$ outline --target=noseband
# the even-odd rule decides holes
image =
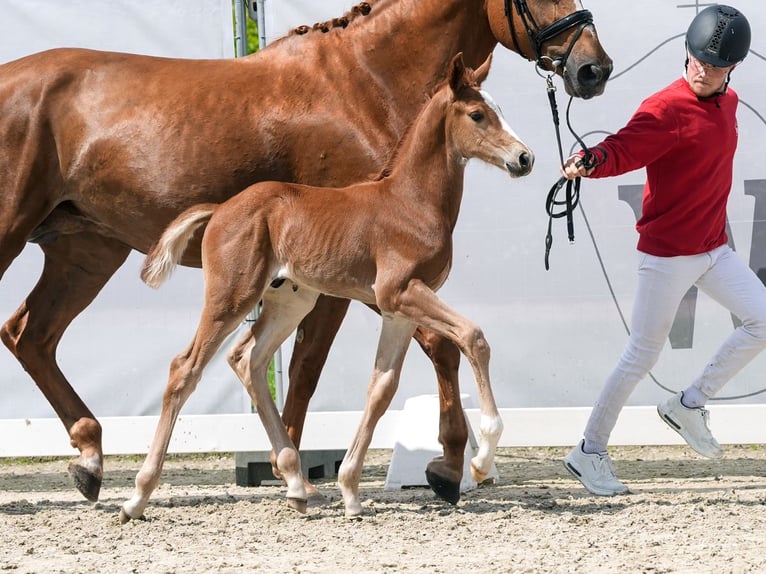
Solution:
[[[576,11],[560,19],[541,29],[538,25],[529,9],[526,0],[513,0],[513,7],[510,0],[505,0],[505,14],[508,22],[515,51],[529,60],[534,60],[538,66],[542,68],[546,59],[551,60],[554,67],[565,64],[576,42],[582,33],[585,27],[593,23],[592,13],[587,9]],[[553,61],[549,58],[543,56],[542,49],[545,43],[562,33],[575,27],[579,27],[563,57],[557,61]],[[528,38],[535,51],[534,58],[527,56],[521,49],[517,39],[512,11],[514,6],[525,27]]]

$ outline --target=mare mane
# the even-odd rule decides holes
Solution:
[[[343,16],[337,17],[327,21],[315,23],[313,26],[301,25],[294,28],[287,35],[303,35],[311,31],[316,31],[326,33],[335,28],[345,28],[359,16],[365,16],[369,14],[372,8],[370,2],[361,2],[353,7],[350,11],[346,12]],[[374,2],[377,0],[371,0]]]

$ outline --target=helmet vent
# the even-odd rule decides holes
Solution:
[[[718,13],[717,24],[710,38],[710,40],[706,48],[706,52],[717,56],[720,54],[721,42],[724,33],[731,19],[728,14],[719,9]]]

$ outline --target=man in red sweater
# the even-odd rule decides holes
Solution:
[[[732,183],[733,159],[738,139],[736,115],[738,96],[728,85],[731,72],[748,54],[751,31],[746,17],[730,6],[714,5],[701,10],[691,23],[686,34],[687,59],[684,76],[643,101],[626,126],[593,148],[589,159],[578,153],[565,161],[561,171],[567,178],[616,176],[645,166],[646,175],[641,216],[636,225],[638,232],[638,282],[627,346],[600,393],[584,431],[584,439],[565,457],[564,466],[593,494],[606,496],[628,492],[628,487],[618,480],[606,448],[620,411],[635,388],[657,362],[684,294],[694,284],[743,321],[728,337],[697,378],[686,389],[657,407],[660,415],[697,453],[713,458],[721,457],[721,448],[710,431],[705,403],[766,346],[766,288],[749,267],[730,249],[725,229],[727,202]]]

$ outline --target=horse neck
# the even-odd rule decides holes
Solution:
[[[441,79],[448,63],[456,53],[463,52],[465,64],[475,69],[481,65],[497,44],[486,15],[485,0],[371,0],[372,8],[368,16],[357,16],[346,29],[336,30],[338,40],[343,44],[342,57],[348,59],[340,65],[335,64],[337,69],[361,71],[370,81],[378,83],[385,94],[385,105],[396,110],[412,108],[411,102],[421,94],[429,92]],[[339,52],[333,42],[324,43],[322,37],[330,35],[315,31],[306,35],[306,40],[310,34],[317,40],[312,49],[323,50],[325,46],[331,46],[334,53]],[[404,124],[410,123],[411,117]]]
[[[390,165],[390,175],[384,181],[390,193],[403,200],[414,205],[425,214],[425,210],[432,209],[433,213],[442,214],[451,230],[456,223],[462,198],[463,181],[466,162],[454,148],[446,127],[446,112],[451,100],[451,91],[442,89],[432,98],[418,116],[397,148],[394,158]]]
[[[400,75],[410,81],[418,74],[425,79],[436,79],[442,76],[446,65],[457,52],[463,52],[465,64],[476,69],[486,58],[498,43],[492,33],[485,9],[485,0],[381,0],[374,4],[369,17],[367,30],[358,29],[358,43],[367,50],[369,64],[376,68],[381,67],[387,70],[386,78],[395,78]]]

